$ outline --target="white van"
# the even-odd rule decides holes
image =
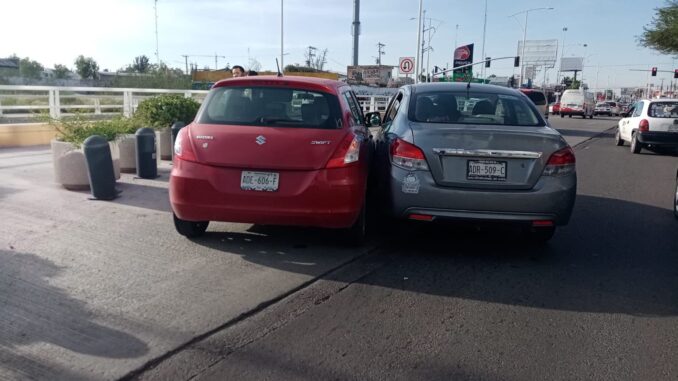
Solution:
[[[595,100],[593,93],[580,89],[574,90],[565,90],[561,96],[560,105],[560,112],[561,118],[568,114],[569,118],[573,115],[579,115],[585,118],[588,116],[592,119],[595,112]]]

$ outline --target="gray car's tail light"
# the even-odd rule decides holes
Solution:
[[[408,217],[409,219],[419,221],[432,221],[434,220],[434,216],[421,214],[410,214]]]
[[[548,161],[543,173],[545,176],[561,176],[570,174],[575,172],[576,159],[573,150],[568,146],[552,154]]]
[[[423,151],[420,148],[404,140],[397,138],[391,143],[390,150],[392,164],[401,168],[409,170],[429,170]]]

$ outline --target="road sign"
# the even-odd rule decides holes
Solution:
[[[413,74],[414,70],[414,57],[401,57],[399,63],[399,73],[402,74]]]

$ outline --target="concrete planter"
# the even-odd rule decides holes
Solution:
[[[84,154],[82,148],[77,148],[71,143],[59,141],[55,139],[51,141],[55,177],[55,181],[68,190],[86,190],[90,188]],[[120,179],[120,154],[118,146],[116,142],[110,142],[111,152],[116,179]]]
[[[171,160],[173,147],[172,146],[172,136],[170,127],[166,127],[156,131],[156,135],[157,151],[159,155],[162,160]]]
[[[120,153],[120,171],[124,173],[132,173],[136,172],[136,138],[134,134],[127,134],[120,137],[117,141]]]

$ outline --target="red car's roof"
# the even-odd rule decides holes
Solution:
[[[270,75],[272,76],[262,76],[240,77],[221,80],[215,83],[213,87],[232,86],[243,86],[252,85],[256,86],[277,85],[282,85],[286,86],[293,85],[316,88],[323,88],[329,91],[335,92],[340,87],[345,85],[345,83],[334,80],[320,78],[300,76],[284,76],[280,77]]]

